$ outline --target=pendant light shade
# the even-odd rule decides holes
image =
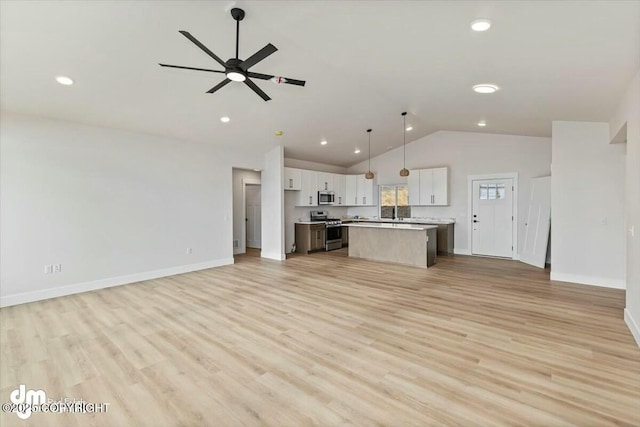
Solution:
[[[367,132],[369,136],[368,139],[369,139],[368,143],[369,151],[369,163],[368,172],[365,173],[365,178],[370,180],[374,178],[374,174],[371,170],[370,164],[371,156],[371,135],[372,129],[368,129]]]
[[[406,169],[406,116],[407,112],[403,112],[402,114],[403,118],[403,167],[400,171],[399,175],[402,177],[407,177],[410,173],[408,169]]]

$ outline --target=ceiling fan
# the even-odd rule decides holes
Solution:
[[[265,101],[272,99],[254,83],[250,78],[265,80],[270,80],[276,83],[283,83],[301,86],[305,86],[305,81],[298,80],[271,75],[252,72],[249,69],[270,55],[277,51],[276,47],[270,43],[248,58],[244,60],[239,60],[239,26],[245,15],[244,9],[234,8],[230,11],[233,18],[236,22],[236,43],[235,58],[224,61],[205,46],[187,31],[178,31],[184,36],[197,46],[217,62],[224,67],[224,71],[208,69],[164,64],[160,63],[159,66],[166,67],[209,72],[225,74],[226,78],[221,82],[206,92],[212,94],[232,81],[237,82],[243,82],[261,97]]]

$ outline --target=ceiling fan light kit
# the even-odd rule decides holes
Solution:
[[[371,170],[371,135],[372,129],[368,129],[367,132],[369,136],[368,139],[369,156],[368,163],[368,170],[365,174],[365,179],[369,180],[374,178],[374,174]]]
[[[257,73],[248,70],[278,50],[276,47],[270,43],[248,58],[244,60],[239,59],[239,25],[245,16],[245,12],[239,8],[233,8],[230,12],[232,17],[236,22],[236,34],[235,57],[230,59],[225,62],[187,31],[178,31],[224,68],[224,71],[192,67],[172,65],[160,63],[160,66],[165,67],[192,70],[225,74],[226,78],[221,82],[206,92],[209,93],[214,93],[231,82],[243,82],[265,101],[269,101],[271,98],[251,80],[251,78],[272,81],[279,84],[284,83],[299,86],[304,86],[306,82],[301,80],[292,79],[279,76]]]
[[[403,118],[403,167],[398,174],[402,177],[408,177],[410,173],[408,169],[406,169],[406,133],[407,129],[406,122],[406,116],[407,112],[403,112],[402,114]]]

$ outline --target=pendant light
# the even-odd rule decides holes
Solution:
[[[401,177],[405,177],[409,176],[410,173],[408,169],[406,169],[406,116],[407,112],[403,112],[402,114],[403,118],[403,167],[400,171],[400,173],[399,173]]]
[[[369,143],[368,141],[369,149],[369,163],[368,172],[365,173],[365,178],[369,180],[374,178],[374,173],[369,169],[371,169],[370,165],[371,155],[371,135],[372,129],[368,129],[367,132],[369,136]]]

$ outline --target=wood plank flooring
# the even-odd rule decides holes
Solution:
[[[438,264],[429,270],[350,259],[341,251],[292,257],[281,263],[250,256],[238,256],[235,265],[0,309],[0,400],[5,403],[18,384],[46,391],[49,397],[81,398],[90,402],[110,402],[108,414],[34,414],[24,422],[12,414],[1,413],[1,426],[337,426],[341,425],[434,426],[583,426],[640,425],[640,351],[623,321],[624,291],[550,282],[547,272],[512,261],[459,256],[438,258]]]

